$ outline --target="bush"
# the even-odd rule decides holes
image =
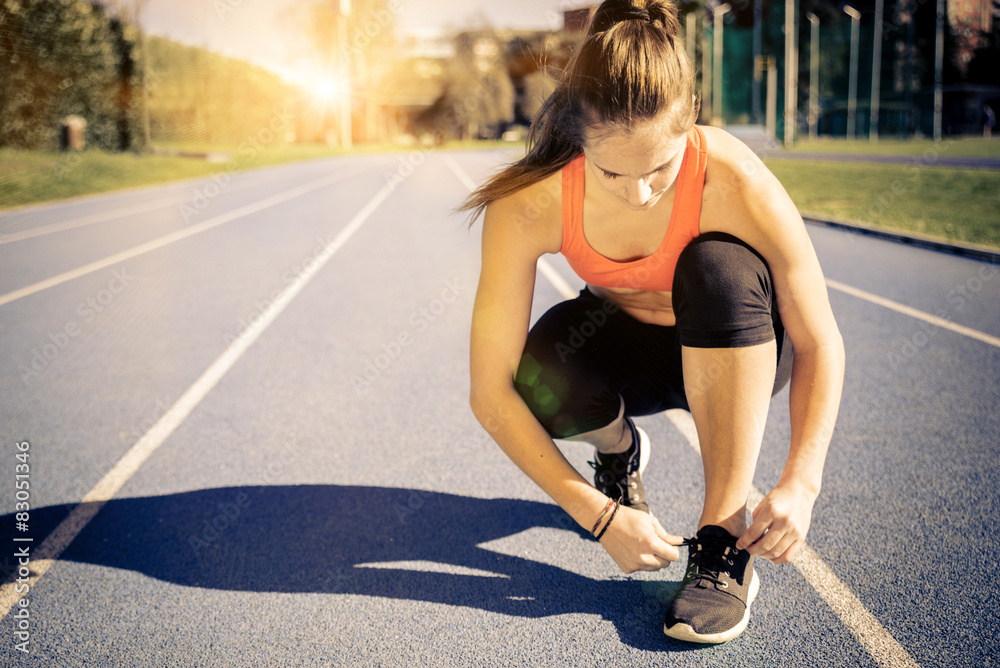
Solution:
[[[116,18],[109,16],[99,4],[73,0],[0,0],[0,147],[42,149],[58,147],[59,119],[71,114],[82,116],[88,123],[87,141],[90,145],[111,150],[130,149],[136,139],[131,129],[138,126],[137,90],[140,82],[134,60],[136,33]]]

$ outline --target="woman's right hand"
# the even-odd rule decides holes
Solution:
[[[641,570],[648,571],[656,571],[666,567],[679,558],[678,546],[682,544],[683,539],[667,533],[656,518],[646,513],[624,506],[620,506],[611,524],[599,541],[618,566],[627,574]]]

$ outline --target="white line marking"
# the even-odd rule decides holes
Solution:
[[[138,204],[110,211],[102,212],[61,222],[54,223],[7,234],[0,233],[0,245],[99,223],[148,212],[161,208],[176,206],[186,202],[191,203],[191,193],[178,192],[175,196]],[[225,193],[230,194],[254,187],[260,187],[259,183],[250,182],[237,185],[229,185],[222,189]],[[213,182],[210,178],[203,181],[195,181],[190,184],[193,190]],[[8,221],[4,220],[0,224]]]
[[[555,288],[564,298],[571,299],[577,297],[579,291],[574,289],[551,265],[545,258],[539,258],[536,265],[538,270]],[[461,166],[450,156],[446,155],[443,160],[453,173],[470,192],[479,186],[472,180]]]
[[[972,338],[996,347],[1000,347],[1000,338],[989,335],[974,329],[969,328],[888,299],[850,286],[831,279],[826,279],[827,286],[845,293],[937,326]]]
[[[847,629],[875,661],[886,668],[919,668],[917,664],[904,648],[897,642],[851,591],[807,544],[792,563],[840,619]],[[695,451],[700,453],[700,447],[694,422],[689,412],[679,409],[666,410],[666,416]],[[749,507],[756,507],[763,499],[761,492],[753,485],[748,502]]]
[[[255,320],[241,336],[234,341],[143,436],[130,449],[81,501],[32,554],[31,564],[32,572],[27,584],[31,588],[46,573],[65,550],[100,510],[137,471],[141,466],[186,418],[287,306],[391,193],[390,185],[385,185],[316,258],[288,287],[275,298],[259,320]],[[9,582],[0,587],[0,618],[6,616],[23,595],[15,590],[17,582]]]
[[[543,258],[539,258],[537,262],[537,268],[549,281],[564,298],[571,299],[576,298],[579,294],[579,290],[574,290],[570,284],[552,267],[550,263]]]
[[[478,186],[458,163],[449,155],[445,155],[443,159],[445,163],[460,181],[470,192],[475,190]]]
[[[848,588],[811,548],[805,546],[800,554],[792,563],[831,608],[848,630],[875,661],[886,668],[920,668],[901,645],[894,639]],[[694,450],[700,454],[700,448],[696,427],[689,412],[679,409],[665,411],[666,416]],[[563,297],[571,299],[578,295],[553,268],[540,259],[539,268]],[[764,497],[754,485],[751,490],[749,505],[754,508]],[[456,164],[449,166],[457,173],[461,168]],[[554,276],[558,279],[553,282],[549,276]]]
[[[178,198],[167,198],[110,211],[98,213],[62,222],[37,227],[7,234],[0,235],[0,245],[94,224],[128,216],[145,213],[156,209],[178,204]]]
[[[459,565],[437,562],[415,560],[411,561],[377,562],[354,564],[354,568],[382,569],[411,572],[436,573],[469,577],[482,577],[510,579],[509,575],[487,571]]]
[[[324,177],[221,215],[198,224],[190,226],[102,259],[0,296],[0,306],[99,270],[116,265],[126,260],[198,234],[220,225],[263,210],[351,176],[353,174],[338,174]]]

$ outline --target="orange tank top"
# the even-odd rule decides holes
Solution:
[[[676,262],[681,252],[689,242],[699,235],[701,204],[708,158],[705,138],[700,128],[693,126],[687,137],[687,144],[675,185],[674,202],[666,234],[658,249],[651,255],[632,261],[616,261],[603,256],[591,247],[583,232],[583,210],[585,186],[584,155],[580,155],[562,169],[563,233],[561,252],[577,275],[589,284],[601,287],[616,287],[671,292]]]

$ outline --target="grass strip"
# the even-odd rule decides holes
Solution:
[[[765,159],[767,166],[776,174],[802,213],[928,235],[951,241],[1000,248],[1000,171],[974,170],[935,167],[932,160],[919,160],[903,165],[782,159],[776,156]],[[0,149],[0,209],[100,192],[215,174],[236,167],[243,170],[309,159],[382,151],[402,152],[422,150],[393,145],[360,147],[348,152],[317,145],[273,146],[252,154],[233,151],[231,163],[212,163],[198,159],[152,155],[119,154],[90,150],[77,154]],[[513,148],[509,142],[474,143],[448,144],[442,148]],[[936,145],[940,155],[959,155],[947,142]],[[981,140],[953,140],[977,145],[990,144]],[[915,153],[923,157],[925,148]]]
[[[980,137],[948,137],[937,143],[931,139],[912,139],[880,138],[875,144],[865,140],[848,141],[843,138],[825,138],[798,141],[793,148],[787,151],[794,153],[820,153],[852,155],[905,156],[946,156],[950,158],[1000,158],[1000,137],[987,140]]]
[[[210,162],[202,158],[126,153],[113,153],[97,150],[69,153],[0,149],[0,211],[25,205],[178,180],[201,177],[232,170],[242,171],[274,165],[312,159],[379,152],[407,153],[426,150],[416,146],[408,147],[393,144],[360,146],[348,151],[312,144],[293,144],[269,146],[257,151],[252,147],[200,147],[178,144],[168,148],[194,153],[230,154],[221,162]],[[511,148],[511,142],[454,142],[430,149]]]
[[[781,182],[801,212],[819,217],[826,216],[873,226],[913,232],[955,242],[984,245],[1000,249],[1000,171],[971,170],[933,167],[916,163],[909,165],[892,165],[868,163],[846,163],[768,158],[765,163]]]

